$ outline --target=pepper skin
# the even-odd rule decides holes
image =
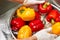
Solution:
[[[60,22],[60,14],[59,14],[56,19],[56,22]]]
[[[40,4],[39,3],[38,8],[40,12],[44,14],[50,12],[52,9],[52,5],[50,3],[46,2],[42,4]]]
[[[53,22],[52,21],[52,20],[55,21],[57,17],[59,14],[60,13],[56,10],[52,10],[46,17],[46,19],[49,23],[50,22],[55,23]]]
[[[41,19],[41,15],[37,12],[35,12],[35,16],[36,14],[35,19]]]
[[[32,29],[32,32],[36,32],[44,28],[44,25],[41,20],[37,19],[39,20],[34,20],[29,23],[30,28]]]
[[[22,20],[26,21],[30,21],[35,19],[35,13],[34,9],[30,8],[24,8],[26,7],[22,8],[22,7],[18,9],[17,12],[17,17],[21,17],[22,19]]]
[[[20,18],[13,18],[11,21],[12,30],[15,31],[19,30],[21,27],[21,26],[25,25],[25,22]]]
[[[23,38],[27,38],[31,36],[32,36],[32,32],[31,28],[27,25],[22,26],[21,28],[18,32],[17,38],[19,39]]]
[[[58,22],[53,25],[52,26],[52,32],[53,34],[60,35],[60,22]]]

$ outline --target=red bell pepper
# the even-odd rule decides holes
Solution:
[[[41,19],[41,15],[37,12],[35,12],[35,19]]]
[[[60,13],[56,10],[52,10],[46,17],[46,19],[47,21],[52,23],[53,25],[54,23],[54,22],[59,14]]]
[[[37,19],[39,20],[34,20],[29,23],[30,28],[32,29],[32,32],[36,32],[44,28],[44,25],[41,20]]]
[[[20,18],[13,18],[11,21],[12,30],[15,31],[19,30],[21,27],[22,26],[26,23]]]
[[[52,9],[52,5],[50,3],[46,2],[42,4],[40,4],[39,3],[38,8],[41,13],[47,13],[51,11]]]
[[[60,14],[59,14],[56,19],[56,22],[60,22]]]

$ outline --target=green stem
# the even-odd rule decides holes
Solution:
[[[51,3],[47,2],[43,5],[43,8],[47,8],[47,6]]]
[[[54,19],[51,19],[51,24],[54,24],[55,23]]]
[[[26,10],[23,9],[19,11],[21,12],[19,13],[22,13]]]

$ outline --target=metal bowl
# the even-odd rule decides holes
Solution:
[[[55,5],[51,4],[55,9],[57,9],[58,11],[60,11],[60,9],[54,5]],[[12,33],[13,38],[16,40],[16,37],[13,35],[13,33]],[[10,18],[12,18],[11,16]],[[10,20],[11,21],[11,19]],[[11,31],[11,32],[13,32]],[[16,10],[15,11],[16,11]],[[13,16],[13,15],[12,15]]]
[[[0,15],[0,20],[1,18],[0,22],[1,20],[0,24],[2,27],[0,29],[4,31],[3,32],[7,35],[4,36],[9,37],[7,39],[11,40],[15,39],[11,29],[10,26],[10,22],[12,18],[15,13],[16,9],[20,7],[22,5],[19,5],[17,6],[13,8],[12,8],[6,12],[4,14]]]
[[[56,6],[60,8],[60,0],[51,0]]]

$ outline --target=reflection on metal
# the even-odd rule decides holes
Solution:
[[[56,6],[60,8],[60,0],[51,0]]]
[[[53,4],[51,4],[53,7],[59,11],[60,11],[60,8],[59,8]]]
[[[15,11],[17,8],[20,7],[20,5],[17,6],[11,9],[6,12],[4,14],[0,15],[0,24],[2,26],[2,28],[0,27],[1,30],[3,30],[7,36],[9,40],[12,40],[13,37],[15,40],[14,35],[12,33],[11,29],[10,29],[10,21],[15,12]],[[13,36],[11,37],[11,35]],[[1,24],[2,24],[2,25]]]

